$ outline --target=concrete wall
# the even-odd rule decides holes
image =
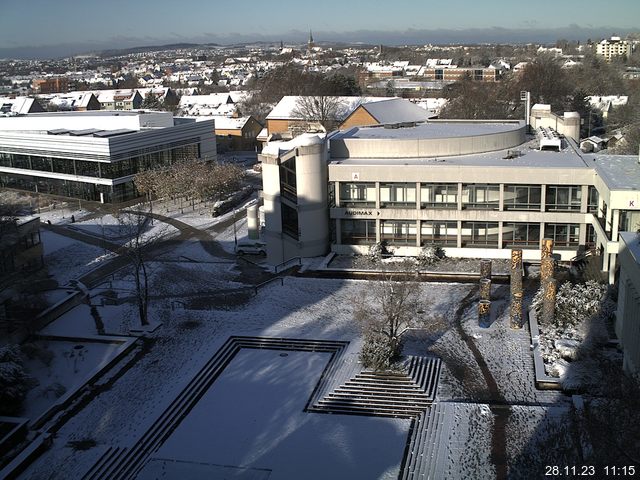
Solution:
[[[539,127],[550,127],[557,131],[558,133],[570,138],[577,142],[580,142],[580,115],[576,112],[564,112],[563,116],[559,116],[551,112],[551,106],[544,104],[536,104],[531,108],[530,123],[533,130]]]
[[[519,127],[514,126],[513,130],[500,133],[462,137],[441,138],[403,139],[392,138],[388,139],[354,139],[344,138],[331,140],[331,158],[408,158],[453,156],[487,152],[512,148],[520,145],[525,142],[525,126]]]
[[[637,234],[630,232],[621,233],[619,260],[621,269],[619,283],[618,308],[616,318],[616,332],[624,351],[624,369],[631,373],[640,374],[640,311],[638,307],[640,303],[640,240]]]

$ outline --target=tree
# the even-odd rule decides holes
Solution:
[[[332,131],[347,114],[347,106],[339,97],[331,96],[302,96],[297,99],[296,105],[292,112],[293,115],[303,119],[309,123],[317,122],[323,127],[326,132]]]
[[[151,247],[158,242],[163,235],[163,231],[153,232],[148,231],[150,216],[149,210],[144,205],[136,210],[127,210],[119,212],[117,216],[123,236],[128,239],[124,254],[132,266],[134,275],[136,300],[141,326],[149,325],[148,310],[150,297],[148,260]]]
[[[397,271],[386,271],[380,281],[370,282],[362,289],[354,300],[354,317],[361,327],[364,337],[364,345],[361,355],[361,359],[366,367],[378,369],[386,369],[390,368],[392,361],[399,355],[401,348],[400,338],[405,329],[415,324],[416,313],[424,308],[424,303],[421,299],[419,284],[413,271],[414,265],[410,262],[403,262]]]
[[[155,110],[159,110],[161,107],[161,103],[154,93],[150,90],[145,96],[141,105],[141,108],[146,109]]]
[[[527,91],[531,92],[531,96],[532,104],[539,103],[550,104],[554,110],[560,110],[564,109],[567,98],[571,91],[571,83],[567,77],[566,71],[562,69],[557,60],[549,56],[539,56],[534,61],[527,64],[517,84],[518,91]]]
[[[8,345],[0,347],[0,415],[14,415],[19,414],[22,409],[22,405],[30,386],[31,379],[24,369],[22,359],[17,346]]]

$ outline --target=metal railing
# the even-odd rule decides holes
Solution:
[[[293,261],[297,261],[297,265],[301,266],[302,264],[302,258],[300,257],[293,257],[275,266],[274,269],[275,273],[278,273],[278,269],[284,266],[289,264]]]

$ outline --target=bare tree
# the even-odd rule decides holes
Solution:
[[[354,299],[354,317],[361,327],[365,341],[361,355],[361,359],[366,367],[372,367],[376,369],[388,369],[393,361],[400,353],[400,338],[405,329],[415,325],[417,313],[425,308],[424,302],[421,297],[413,263],[403,262],[397,271],[388,271],[383,274],[381,280],[368,283]]]
[[[296,106],[292,111],[293,115],[302,119],[309,123],[317,123],[321,125],[324,130],[328,132],[334,129],[347,113],[348,107],[339,97],[333,96],[300,96],[296,102]]]
[[[140,321],[143,326],[149,324],[148,313],[150,294],[150,284],[148,262],[151,248],[160,241],[165,232],[161,229],[155,231],[149,230],[150,217],[145,205],[136,210],[128,210],[120,212],[117,216],[120,225],[121,231],[128,241],[125,247],[124,253],[132,265],[135,284],[135,292]]]

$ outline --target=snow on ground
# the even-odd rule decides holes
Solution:
[[[103,262],[108,259],[114,257],[112,253],[105,254],[104,250],[98,247],[82,243],[62,236],[49,231],[42,230],[41,233],[41,238],[44,245],[45,259],[45,265],[48,271],[49,275],[53,276],[59,285],[65,285],[71,280],[79,277],[98,267]]]
[[[397,478],[410,422],[409,420],[336,415],[327,415],[304,412],[305,406],[331,355],[327,353],[291,352],[283,353],[273,350],[243,350],[237,355],[191,412],[156,453],[155,458],[197,463],[272,470],[270,478],[276,479],[375,478]],[[139,479],[157,478],[142,472]]]
[[[319,339],[330,339],[351,341],[347,354],[357,352],[360,344],[358,326],[353,322],[351,298],[367,287],[367,282],[359,281],[286,278],[283,286],[275,282],[263,288],[248,304],[221,310],[170,310],[170,299],[157,301],[151,312],[151,318],[163,321],[163,326],[151,335],[148,352],[108,390],[103,392],[61,428],[54,446],[35,462],[23,478],[35,479],[51,475],[52,480],[80,477],[95,460],[95,451],[76,451],[65,446],[69,440],[94,439],[99,449],[109,445],[126,446],[135,442],[230,335],[251,335]],[[450,292],[450,286],[441,284],[422,284],[424,297],[439,309],[446,310],[445,304],[459,297]],[[385,439],[378,439],[384,445]]]
[[[60,396],[84,383],[88,374],[102,362],[113,356],[120,346],[116,344],[89,342],[74,342],[54,340],[37,340],[39,341],[29,344],[38,351],[35,357],[25,362],[25,367],[29,375],[37,381],[38,385],[29,391],[25,403],[25,408],[21,415],[31,419],[34,419],[46,411]]]

